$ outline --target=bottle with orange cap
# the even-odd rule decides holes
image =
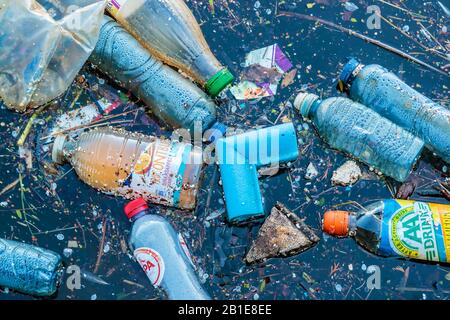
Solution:
[[[445,263],[450,263],[450,205],[404,200],[389,199],[389,200],[378,201],[357,212],[339,211],[326,211],[323,220],[323,229],[327,234],[338,237],[353,237],[357,243],[373,254],[386,257],[399,257]]]
[[[129,242],[130,246],[137,261],[139,263],[154,287],[159,287],[163,289],[170,300],[209,300],[211,299],[207,292],[203,289],[197,277],[195,270],[196,269],[186,243],[181,234],[177,233],[168,221],[162,217],[158,215],[150,213],[148,205],[143,198],[138,198],[128,203],[124,209],[126,215],[133,224]]]

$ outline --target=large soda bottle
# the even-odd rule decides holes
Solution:
[[[357,212],[337,211],[326,211],[323,220],[323,229],[326,233],[338,237],[344,237],[351,236],[365,249],[374,254],[386,257],[400,257],[446,263],[450,263],[450,206],[446,205],[406,200],[389,199],[389,200],[378,201]]]
[[[202,165],[202,149],[186,143],[129,132],[110,128],[101,128],[82,133],[76,140],[63,135],[56,137],[52,151],[52,158],[57,163],[62,163],[67,160],[74,168],[80,179],[93,187],[106,193],[119,195],[129,199],[143,197],[150,202],[185,209],[193,209],[195,205]]]
[[[129,242],[130,246],[134,253],[136,259],[143,269],[153,286],[162,288],[166,293],[170,300],[209,300],[211,299],[207,292],[203,289],[195,273],[195,267],[187,246],[182,236],[176,232],[169,222],[159,215],[151,214],[148,210],[148,206],[144,199],[139,198],[126,205],[124,211],[133,224]]]
[[[405,181],[422,151],[424,144],[420,139],[363,105],[346,98],[340,97],[331,98],[321,101],[317,95],[305,93],[300,93],[295,100],[294,105],[305,118],[312,119],[321,137],[332,147],[350,154],[365,163],[378,169],[385,174],[401,182]]]
[[[215,122],[216,116],[215,104],[200,88],[171,68],[163,64],[155,58],[144,48],[124,29],[109,17],[104,16],[97,44],[89,60],[102,71],[131,91],[147,105],[148,105],[157,116],[176,128],[180,127],[192,130],[196,121],[201,121],[202,129],[206,130]]]
[[[162,61],[182,70],[200,84],[204,86],[206,91],[213,97],[217,96],[225,87],[233,81],[233,75],[224,67],[220,63],[212,53],[195,18],[183,0],[109,0],[107,7],[108,12],[121,23],[141,44]]]
[[[379,65],[370,65],[364,66],[354,59],[350,59],[341,73],[340,78],[342,84],[340,89],[347,92],[350,98],[363,104],[385,117],[421,138],[425,142],[426,146],[438,155],[445,161],[450,163],[450,110],[436,103],[421,94],[406,84],[395,75]]]
[[[16,290],[25,293],[37,296],[51,296],[56,292],[63,274],[63,269],[61,256],[51,251],[34,246],[10,240],[0,239],[0,286]]]

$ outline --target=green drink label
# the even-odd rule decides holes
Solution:
[[[415,259],[442,262],[450,262],[450,206],[446,205],[404,200],[385,200],[380,244],[379,249],[380,253],[387,256],[397,256]]]

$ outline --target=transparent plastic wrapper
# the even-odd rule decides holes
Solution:
[[[8,107],[20,111],[40,106],[52,100],[65,92],[91,53],[97,42],[100,25],[106,3],[98,0],[75,0],[43,1],[39,3],[33,0],[0,0],[0,96]],[[47,11],[52,3],[56,4]]]

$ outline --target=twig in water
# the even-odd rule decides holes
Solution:
[[[395,54],[403,58],[411,61],[421,66],[429,69],[445,76],[450,77],[450,74],[446,72],[416,58],[407,53],[402,51],[382,42],[364,35],[352,30],[323,19],[298,13],[292,12],[283,11],[278,14],[278,16],[295,17],[305,20],[320,23],[355,37],[363,40],[369,43],[379,47],[385,50]]]
[[[94,273],[95,275],[98,271],[101,261],[103,255],[104,245],[106,234],[106,219],[103,219],[102,228],[102,237],[100,242],[99,249],[95,266],[93,274]]]

